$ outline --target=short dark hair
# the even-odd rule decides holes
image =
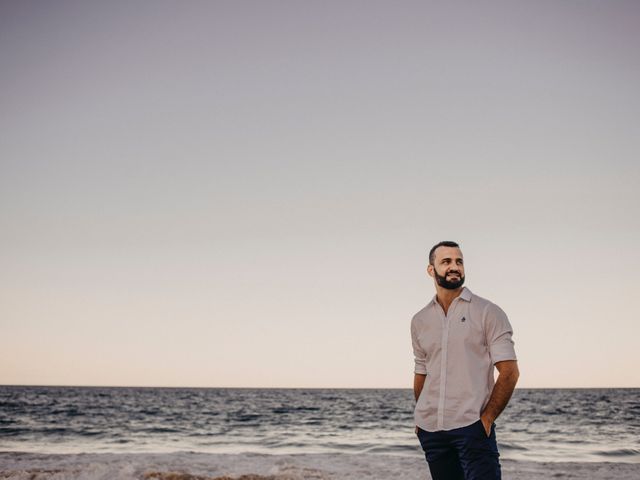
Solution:
[[[436,249],[440,247],[451,247],[460,248],[458,244],[456,242],[450,241],[441,241],[432,247],[429,253],[429,264],[432,265],[434,264],[435,254]]]

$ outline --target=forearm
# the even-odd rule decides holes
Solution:
[[[514,368],[504,369],[499,374],[491,394],[490,398],[480,417],[489,425],[495,421],[508,403],[516,386],[519,375],[517,364]]]
[[[426,375],[420,374],[414,374],[414,395],[416,403],[418,399],[424,386],[425,381],[426,379]]]

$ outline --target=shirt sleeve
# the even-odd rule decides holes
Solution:
[[[501,361],[510,360],[517,360],[512,338],[513,330],[506,314],[501,308],[493,304],[489,304],[486,309],[485,318],[485,331],[486,341],[491,359],[493,364]]]
[[[426,353],[421,347],[418,341],[418,338],[415,326],[415,317],[411,324],[411,334],[412,342],[415,364],[414,373],[416,374],[427,375],[426,362]]]

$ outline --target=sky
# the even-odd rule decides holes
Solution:
[[[511,319],[521,375],[518,387],[640,387],[640,320],[638,313],[640,222],[640,2],[619,0],[460,1],[87,1],[27,2],[0,1],[0,384],[243,387],[409,388],[414,380],[409,321],[434,296],[433,282],[425,273],[429,248],[443,239],[460,242],[465,258],[467,287],[502,307]]]

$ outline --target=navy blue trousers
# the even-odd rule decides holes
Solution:
[[[418,428],[417,434],[428,464],[433,480],[501,480],[501,472],[495,432],[495,423],[491,429],[491,433],[488,438],[482,422],[478,421],[467,426],[447,431],[428,432]]]

